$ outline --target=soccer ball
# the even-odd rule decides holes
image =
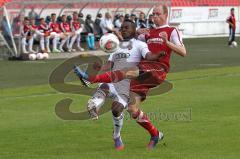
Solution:
[[[233,41],[231,45],[234,47],[237,47],[237,42],[235,41]]]
[[[29,60],[34,61],[32,60],[36,60],[37,57],[36,54],[29,54],[28,56]]]
[[[49,59],[49,54],[47,53],[43,53],[43,59]]]
[[[111,33],[106,33],[108,34],[105,34],[101,37],[99,41],[99,45],[101,49],[102,50],[107,53],[112,53],[116,51],[119,47],[119,42],[120,44],[118,37],[115,35]]]
[[[37,59],[38,60],[42,60],[44,58],[42,53],[37,53],[36,57]]]

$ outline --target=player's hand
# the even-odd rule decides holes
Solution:
[[[168,42],[168,36],[166,32],[161,32],[159,35],[165,44],[166,43]]]

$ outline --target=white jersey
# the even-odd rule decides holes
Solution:
[[[146,54],[150,52],[148,48],[147,44],[139,40],[135,39],[131,39],[130,41],[121,43],[119,49],[115,52],[111,54],[108,60],[108,61],[112,61],[114,63],[113,70],[120,70],[124,68],[128,68],[134,66],[135,66],[140,62],[142,58],[145,58]]]
[[[112,70],[121,70],[125,68],[129,68],[138,65],[142,58],[145,58],[146,54],[150,52],[146,43],[136,39],[131,39],[130,41],[121,43],[119,49],[115,52],[111,54],[108,60],[108,61],[112,61],[114,65],[113,66]],[[117,97],[114,99],[121,103],[126,107],[127,105],[127,101],[122,99],[129,99],[130,83],[130,79],[125,79],[121,81],[116,83],[112,83],[108,84],[110,89],[110,93],[111,95]]]

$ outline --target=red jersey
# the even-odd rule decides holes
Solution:
[[[231,14],[230,17],[228,17],[227,21],[233,24],[233,26],[229,25],[230,28],[236,29],[236,22],[235,15],[233,14]]]
[[[56,22],[51,22],[50,21],[49,26],[51,30],[51,32],[61,33],[60,27],[58,23]]]
[[[158,59],[158,64],[159,66],[163,66],[166,70],[167,71],[169,70],[170,66],[170,58],[172,50],[166,45],[160,36],[162,34],[166,34],[168,38],[169,42],[170,40],[171,35],[172,31],[176,28],[167,26],[165,27],[164,27],[156,29],[151,29],[149,30],[149,34],[145,36],[145,39],[149,49],[153,54],[157,54],[161,52],[162,52],[162,56]],[[143,59],[141,62],[145,62],[147,61]]]
[[[148,45],[149,50],[154,54],[158,54],[162,52],[162,56],[157,60],[159,61],[148,61],[144,59],[143,58],[139,64],[139,69],[144,73],[142,74],[136,79],[131,80],[130,88],[132,92],[134,92],[141,96],[141,100],[144,100],[149,90],[150,89],[159,85],[165,80],[168,70],[169,72],[170,62],[170,58],[172,50],[169,48],[160,36],[164,34],[167,35],[168,40],[176,45],[179,45],[184,46],[182,42],[182,39],[180,35],[176,29],[167,25],[161,27],[153,29],[148,30],[148,31],[144,38]]]
[[[68,22],[62,22],[60,25],[60,27],[63,33],[64,31],[64,33],[67,32],[71,32],[70,25]]]
[[[38,30],[45,33],[49,31],[49,26],[46,24],[40,24],[38,28]]]
[[[24,25],[21,33],[23,35],[21,36],[26,36],[30,34],[30,25]]]
[[[38,26],[36,25],[31,25],[32,28],[36,30],[38,30]]]
[[[81,24],[77,21],[73,21],[71,22],[72,24],[72,31],[75,31],[81,28]]]

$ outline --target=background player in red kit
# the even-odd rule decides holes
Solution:
[[[62,33],[64,33],[66,37],[63,39],[62,39],[60,44],[59,49],[62,53],[63,51],[64,53],[63,46],[68,40],[70,40],[71,36],[73,35],[71,31],[71,28],[69,22],[67,22],[67,18],[66,15],[62,15],[61,20],[62,18],[62,23],[61,21],[60,26]]]
[[[159,138],[159,132],[144,113],[139,108],[140,103],[144,100],[149,89],[157,86],[161,84],[165,79],[170,67],[170,57],[172,51],[181,56],[186,56],[186,50],[182,42],[182,39],[178,32],[176,28],[167,25],[168,11],[167,7],[165,5],[161,5],[153,9],[153,14],[154,22],[157,28],[151,29],[147,29],[139,30],[140,35],[139,38],[145,41],[148,45],[149,49],[153,54],[157,54],[162,52],[162,56],[155,62],[152,61],[142,60],[139,65],[139,68],[132,68],[128,70],[121,70],[106,72],[106,73],[94,76],[88,76],[87,79],[92,83],[102,82],[107,83],[120,81],[125,78],[136,78],[131,81],[131,102],[129,105],[128,110],[132,117],[136,119],[137,123],[147,130],[151,136],[148,148],[154,148],[158,142]]]
[[[44,46],[45,44],[45,49],[47,53],[50,53],[51,52],[49,47],[50,39],[50,29],[48,25],[45,21],[44,18],[41,18],[40,20],[40,24],[38,28],[39,31],[44,34],[44,44],[42,44],[42,40],[40,40],[40,44],[41,48],[42,48],[41,44],[42,45]],[[53,37],[55,36],[51,37],[51,38],[55,38]]]
[[[33,49],[33,36],[34,30],[30,24],[30,22],[28,18],[25,18],[23,23],[23,27],[21,28],[21,32],[22,40],[21,38],[22,49],[23,53],[36,53]],[[26,46],[28,43],[28,51],[26,50]]]
[[[46,52],[45,46],[44,43],[45,45],[45,40],[44,35],[45,35],[40,29],[40,27],[35,24],[35,18],[31,18],[31,19],[30,23],[32,28],[34,31],[32,33],[33,39],[32,43],[28,44],[31,45],[31,49],[34,41],[35,40],[36,40],[40,42],[40,48],[42,53]]]
[[[73,13],[73,18],[70,23],[71,31],[74,33],[73,38],[72,36],[68,49],[70,53],[73,49],[72,50],[73,45],[75,42],[77,38],[81,36],[81,33],[83,29],[81,26],[80,22],[78,20],[78,13],[76,12]],[[79,41],[77,41],[77,46],[79,50],[80,51],[84,51],[84,50],[80,45],[81,42]]]
[[[233,41],[235,41],[235,37],[236,25],[236,21],[234,12],[234,8],[231,8],[231,12],[229,17],[228,18],[226,22],[229,24],[229,38],[228,45],[231,46]]]
[[[61,37],[62,41],[63,40],[67,37],[62,32],[59,25],[56,20],[56,14],[54,13],[52,14],[51,15],[51,22],[49,23],[49,27],[51,32],[50,35],[53,36],[54,36],[53,41],[53,48],[52,52],[56,52],[57,53],[61,52],[61,51],[57,49],[57,44]]]

